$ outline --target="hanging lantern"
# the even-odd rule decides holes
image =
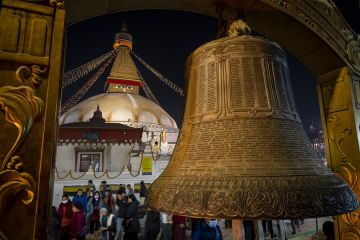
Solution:
[[[187,82],[187,91],[185,112],[182,127],[175,150],[168,165],[161,175],[150,187],[147,202],[151,208],[163,212],[196,217],[224,218],[267,219],[305,218],[337,215],[358,209],[358,200],[347,184],[336,176],[327,168],[321,165],[321,161],[311,146],[302,126],[295,105],[290,85],[289,72],[284,51],[279,45],[264,38],[247,35],[247,25],[241,35],[236,37],[236,27],[231,32],[234,37],[226,37],[208,43],[195,50],[188,59],[186,64]],[[238,26],[244,26],[243,22],[239,21]]]

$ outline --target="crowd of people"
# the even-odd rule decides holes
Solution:
[[[49,240],[81,240],[90,239],[113,240],[137,240],[140,231],[139,212],[139,205],[146,209],[144,236],[146,240],[155,240],[159,239],[168,240],[186,240],[187,221],[185,217],[167,214],[148,209],[144,205],[147,190],[143,181],[140,182],[140,194],[139,199],[135,196],[135,192],[130,185],[120,185],[115,197],[106,182],[102,181],[97,191],[91,179],[89,181],[86,190],[86,193],[80,188],[73,197],[63,193],[62,200],[57,209],[53,205],[49,236]],[[193,223],[192,240],[199,240],[206,239],[221,240],[222,238],[221,231],[215,219],[193,219]]]
[[[87,239],[102,240],[137,240],[140,230],[139,213],[139,209],[145,210],[145,227],[143,230],[143,239],[150,240],[186,240],[186,230],[191,228],[191,240],[222,240],[222,233],[220,228],[216,219],[207,219],[187,218],[180,216],[162,213],[147,208],[144,204],[147,191],[146,186],[142,180],[140,184],[140,194],[139,199],[135,196],[135,192],[130,185],[120,185],[115,197],[106,181],[102,181],[98,191],[90,179],[85,191],[78,189],[77,193],[71,198],[66,194],[62,195],[62,200],[57,209],[52,206],[52,216],[48,240],[83,240]],[[245,240],[254,240],[256,235],[253,221],[244,221]],[[277,237],[273,229],[273,222],[270,220],[262,221],[262,227],[264,235],[269,234],[271,238]],[[291,223],[294,233],[300,230],[300,224],[304,221],[298,220],[292,220]],[[277,221],[277,232],[279,236],[282,233],[281,228],[281,221]]]
[[[49,239],[54,240],[84,240],[86,236],[97,235],[102,240],[137,239],[137,235],[140,229],[138,214],[138,206],[140,203],[136,197],[131,185],[120,185],[115,197],[113,197],[112,191],[106,183],[106,181],[102,181],[98,191],[91,180],[89,180],[85,193],[82,189],[78,189],[77,194],[70,199],[69,194],[64,194],[58,208],[52,206],[52,216],[49,234]],[[140,187],[141,188],[140,201],[146,196],[146,188],[144,182],[141,182]]]

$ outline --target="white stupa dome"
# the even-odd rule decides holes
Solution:
[[[160,131],[165,128],[168,131],[178,131],[177,125],[173,118],[163,109],[158,105],[152,101],[140,95],[123,93],[104,93],[89,98],[81,102],[72,108],[60,117],[60,125],[75,122],[88,122],[93,115],[98,105],[106,122],[113,123],[119,123],[133,127],[143,127],[147,130],[156,130]]]
[[[60,118],[60,125],[77,122],[88,122],[93,116],[98,105],[102,113],[102,116],[107,123],[120,123],[132,127],[140,128],[143,127],[145,131],[160,131],[165,130],[168,132],[178,132],[178,128],[176,123],[172,117],[163,109],[158,105],[152,101],[140,95],[139,94],[139,89],[143,84],[143,80],[137,68],[130,55],[132,47],[132,36],[128,33],[126,25],[124,24],[120,33],[115,36],[114,48],[116,49],[116,57],[106,81],[105,88],[105,93],[91,97],[79,103],[63,114]]]

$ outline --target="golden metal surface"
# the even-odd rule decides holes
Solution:
[[[151,208],[164,212],[197,217],[261,219],[290,219],[337,215],[353,211],[359,206],[355,196],[347,184],[334,175],[328,168],[321,166],[321,161],[311,146],[301,124],[299,116],[296,111],[290,84],[288,68],[283,50],[276,44],[262,38],[245,35],[240,37],[228,37],[213,41],[196,49],[188,59],[186,67],[187,85],[187,97],[183,124],[175,151],[167,167],[162,174],[149,188],[148,203]]]
[[[1,144],[0,153],[0,216],[0,238],[21,240],[26,239],[45,239],[48,216],[49,212],[48,205],[51,201],[49,191],[52,187],[52,181],[50,177],[54,152],[57,126],[57,111],[59,90],[64,19],[64,11],[53,7],[15,0],[2,0],[0,12],[0,110],[0,140]]]
[[[35,69],[39,69],[38,65],[33,67],[34,71],[33,72],[27,67],[21,65],[16,72],[16,78],[21,82],[23,86],[16,87],[8,86],[0,87],[0,108],[4,113],[5,117],[5,121],[17,128],[18,132],[16,139],[5,157],[2,161],[0,172],[0,212],[2,218],[7,218],[5,214],[11,206],[15,199],[21,199],[24,204],[29,204],[33,201],[36,189],[36,185],[35,181],[31,175],[24,171],[24,164],[21,157],[15,154],[15,152],[23,142],[30,130],[34,121],[42,114],[44,102],[35,95],[34,88],[40,78]]]
[[[355,32],[351,29],[332,2],[325,0],[290,1],[267,0],[251,0],[247,1],[229,0],[227,3],[233,7],[241,6],[245,10],[247,19],[256,30],[275,40],[295,55],[313,72],[317,75],[328,72],[340,67],[347,66],[353,71],[343,92],[337,91],[331,95],[326,95],[327,102],[325,106],[331,106],[336,99],[341,102],[342,95],[346,95],[348,102],[345,108],[339,104],[335,104],[337,110],[332,113],[336,115],[336,122],[334,117],[328,118],[328,113],[322,112],[325,137],[328,131],[327,123],[332,124],[338,122],[332,137],[326,138],[328,155],[332,164],[336,167],[335,160],[342,159],[341,150],[350,165],[344,169],[340,167],[338,172],[345,178],[359,196],[360,191],[358,186],[359,156],[359,144],[357,138],[359,134],[359,110],[360,102],[359,85],[360,63],[359,46]],[[57,104],[59,93],[58,85],[61,61],[61,55],[64,15],[65,11],[31,3],[40,1],[35,0],[28,3],[15,0],[2,0],[0,15],[0,87],[15,85],[15,71],[24,64],[50,66],[50,75],[46,82],[39,87],[38,95],[46,102],[45,119],[40,123],[34,125],[23,145],[18,151],[26,157],[26,168],[38,181],[37,187],[43,190],[38,192],[36,212],[32,204],[25,208],[20,205],[16,208],[9,208],[8,216],[12,217],[5,222],[0,220],[0,229],[7,228],[7,232],[11,233],[12,239],[29,239],[33,231],[33,239],[45,239],[46,205],[51,202],[46,193],[49,188],[49,182],[53,181],[49,174],[52,168],[53,145],[56,141]],[[65,2],[68,14],[67,21],[74,23],[85,18],[102,15],[111,12],[149,8],[157,8],[189,10],[206,14],[215,14],[210,8],[211,1],[193,1],[183,0],[171,1],[170,6],[168,0],[142,1],[125,1],[112,0],[105,3],[101,1],[76,0]],[[56,27],[51,31],[56,40],[47,36],[52,48],[49,55],[41,56],[36,56],[31,53],[24,53],[24,44],[27,16],[33,16],[32,13],[40,15],[54,16],[54,10],[58,16],[50,21]],[[360,239],[359,223],[356,214],[351,214],[338,219],[339,231],[338,239]],[[10,139],[17,134],[11,124],[4,124],[4,117],[0,114],[1,133],[0,138],[2,146],[0,150],[0,160],[6,155],[5,150],[11,147]],[[39,45],[30,51],[39,53],[43,51]],[[14,34],[19,34],[19,38],[8,39]],[[10,219],[16,219],[17,223],[13,224]],[[37,44],[29,38],[28,43]],[[323,95],[319,91],[319,98],[323,99]],[[225,16],[233,16],[229,11]],[[12,18],[16,20],[4,20],[4,18]],[[26,31],[31,35],[37,32]],[[17,46],[13,45],[13,41],[17,41]],[[14,26],[20,26],[18,31]],[[22,229],[16,232],[12,229]],[[0,238],[5,238],[0,232]],[[46,138],[45,143],[40,140]],[[16,47],[17,51],[11,52]],[[7,50],[2,49],[6,45]],[[184,139],[184,135],[179,136]]]
[[[359,106],[359,87],[360,77],[350,71],[346,68],[342,68],[319,76],[319,81],[318,88],[320,108],[322,113],[322,118],[325,142],[327,149],[326,155],[329,163],[336,174],[347,182],[355,193],[359,200],[360,195],[360,184],[359,179],[360,159],[359,144],[358,140],[359,132],[358,126]],[[360,209],[351,213],[345,214],[337,218],[337,239],[360,239]]]
[[[34,79],[38,78],[35,73],[30,81],[28,78],[32,76],[31,70],[28,67],[22,66],[16,71],[16,78],[21,81],[25,86],[15,87],[10,86],[0,87],[0,107],[4,112],[6,121],[17,128],[18,132],[17,138],[5,157],[1,165],[1,169],[6,169],[6,167],[9,163],[10,158],[18,147],[23,141],[29,132],[34,121],[40,115],[43,110],[43,106],[44,104],[42,100],[36,96],[34,91],[32,87]]]

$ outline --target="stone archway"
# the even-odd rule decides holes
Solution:
[[[205,0],[146,0],[130,1],[112,0],[100,1],[78,0],[65,2],[65,8],[62,0],[50,0],[48,4],[41,0],[2,0],[1,5],[0,19],[3,24],[0,28],[0,109],[6,114],[0,114],[1,138],[4,147],[0,149],[0,155],[3,162],[1,171],[0,206],[13,219],[21,219],[21,221],[0,221],[0,229],[10,239],[44,239],[48,212],[46,208],[51,194],[45,195],[46,189],[51,189],[53,164],[52,160],[56,143],[56,128],[61,67],[62,44],[65,9],[67,13],[66,25],[92,17],[117,11],[148,9],[167,9],[191,11],[216,16],[213,2]],[[234,16],[234,9],[241,8],[245,13],[249,24],[257,31],[276,41],[303,62],[318,78],[318,92],[328,158],[334,171],[343,177],[352,187],[356,193],[360,195],[360,185],[357,180],[360,167],[359,141],[360,77],[360,48],[359,39],[330,0],[309,0],[305,1],[289,0],[223,0],[226,4],[225,15],[229,17]],[[360,239],[360,222],[357,214],[350,214],[338,218],[338,239]],[[30,205],[22,205],[21,200]],[[22,231],[12,231],[20,227]],[[19,203],[16,207],[11,203]]]

